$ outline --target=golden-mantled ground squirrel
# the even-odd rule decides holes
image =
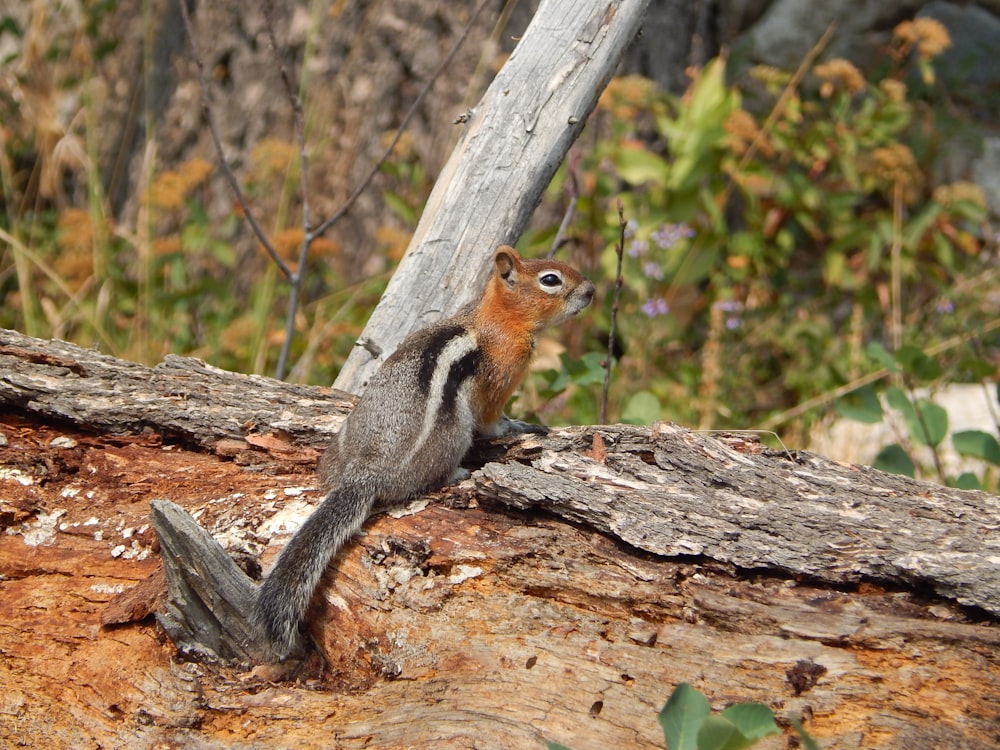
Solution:
[[[446,483],[458,470],[476,435],[496,436],[517,428],[502,415],[504,407],[528,370],[537,334],[546,326],[559,323],[589,305],[595,287],[571,267],[555,261],[522,259],[514,249],[503,245],[494,254],[494,273],[480,301],[467,305],[454,316],[411,334],[382,365],[321,462],[321,478],[327,496],[287,545],[261,587],[256,604],[256,620],[274,659],[284,658],[298,642],[298,626],[329,560],[374,511],[391,506]]]

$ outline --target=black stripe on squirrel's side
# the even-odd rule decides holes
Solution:
[[[420,369],[417,381],[422,393],[429,394],[432,379],[442,351],[451,340],[466,333],[462,326],[448,323],[437,327],[427,341],[425,347],[420,355]]]
[[[477,348],[466,353],[459,359],[452,363],[445,381],[442,397],[440,419],[450,419],[454,418],[461,387],[468,379],[474,376],[482,359],[482,354]]]
[[[589,305],[595,288],[574,269],[556,261],[522,259],[513,248],[501,246],[494,255],[494,272],[479,303],[464,308],[451,318],[415,332],[382,364],[320,463],[320,477],[328,494],[289,542],[259,589],[254,611],[258,631],[271,659],[283,659],[300,641],[298,627],[329,560],[374,510],[397,504],[444,483],[453,477],[476,434],[497,435],[518,425],[503,419],[502,409],[525,374],[534,348],[534,336],[548,325],[558,323]]]

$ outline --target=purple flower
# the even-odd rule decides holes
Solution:
[[[650,237],[657,247],[664,250],[669,249],[676,245],[681,239],[693,237],[695,231],[685,224],[665,224],[660,225],[660,228],[653,232]]]
[[[639,239],[633,239],[629,244],[627,252],[630,257],[637,258],[645,254],[648,250],[648,244],[646,241]]]
[[[669,308],[665,299],[657,297],[659,298],[651,298],[644,303],[641,310],[650,318],[660,315],[665,315],[669,312]]]
[[[713,303],[713,307],[714,307],[725,312],[739,312],[743,310],[743,304],[737,300],[729,299],[724,299],[722,300],[718,300]]]
[[[716,300],[712,305],[713,308],[717,309],[729,314],[725,322],[727,330],[734,330],[740,326],[742,322],[741,313],[744,308],[743,303],[737,300],[730,299]]]
[[[660,264],[653,261],[647,261],[643,266],[643,272],[648,278],[656,280],[662,280],[664,277],[664,271]]]
[[[627,220],[626,225],[624,231],[624,235],[626,239],[630,239],[634,237],[635,233],[639,226],[637,221],[634,218]]]

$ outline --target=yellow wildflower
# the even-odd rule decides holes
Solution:
[[[403,255],[409,243],[411,237],[410,233],[394,227],[386,226],[380,226],[375,230],[374,237],[377,243],[382,247],[386,249],[390,258],[398,261]]]
[[[181,238],[176,234],[172,234],[167,236],[155,238],[153,241],[153,250],[156,255],[169,255],[181,252],[182,248]]]
[[[149,188],[147,199],[149,204],[157,208],[168,210],[173,210],[181,208],[192,190],[204,182],[213,170],[212,164],[204,159],[195,158],[179,165],[178,169],[165,171],[156,176]]]
[[[598,102],[598,108],[607,111],[617,118],[626,120],[635,119],[641,111],[648,108],[655,98],[656,92],[656,84],[651,80],[638,75],[628,75],[613,78],[602,93]]]
[[[928,60],[934,58],[951,46],[950,36],[945,26],[935,19],[927,17],[922,17],[902,22],[895,27],[894,34],[903,44],[905,49],[909,49],[915,46],[921,59]]]
[[[738,156],[742,156],[756,139],[758,151],[767,158],[774,155],[774,148],[766,134],[761,131],[754,116],[745,109],[739,108],[734,110],[728,115],[724,125],[730,150]]]
[[[275,138],[264,138],[255,144],[251,152],[251,159],[264,176],[278,175],[286,173],[293,164],[297,164],[298,155],[296,146],[291,143]]]
[[[906,146],[900,143],[895,143],[888,146],[874,149],[869,156],[868,160],[870,173],[883,185],[890,187],[900,186],[902,190],[902,196],[905,203],[910,204],[919,197],[919,192],[923,182],[923,177],[912,151]]]
[[[974,183],[962,181],[936,187],[933,193],[933,201],[946,206],[959,202],[971,203],[982,209],[986,209],[986,202],[984,193],[981,187]]]
[[[893,79],[883,79],[879,84],[880,89],[890,101],[897,103],[901,103],[905,101],[907,93],[907,87],[905,83],[901,81]]]
[[[409,131],[403,131],[400,135],[393,149],[393,157],[403,160],[416,158],[417,154],[416,149],[416,143],[413,133]],[[392,141],[396,136],[397,130],[385,130],[381,135],[381,144],[382,148],[388,148]]]
[[[304,238],[304,230],[300,227],[290,227],[277,232],[272,239],[272,244],[278,255],[287,261],[292,260],[297,260]]]
[[[203,183],[213,171],[214,167],[209,161],[195,157],[181,164],[178,169],[187,191]]]
[[[58,245],[62,251],[73,251],[78,250],[87,251],[91,249],[95,236],[95,227],[90,213],[82,209],[70,207],[63,210],[58,217],[58,226],[60,231],[58,235]]]
[[[827,98],[838,88],[845,90],[850,94],[854,94],[864,90],[866,83],[862,73],[850,62],[841,58],[836,58],[818,65],[813,70],[814,74],[823,81],[821,88],[821,95]]]
[[[149,204],[157,208],[168,210],[178,209],[183,205],[186,194],[185,182],[182,176],[175,170],[168,170],[159,174],[149,187],[147,198]]]

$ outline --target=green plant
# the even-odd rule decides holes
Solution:
[[[979,472],[965,471],[957,475],[950,475],[946,470],[943,455],[949,433],[949,419],[947,411],[932,399],[932,387],[941,382],[944,370],[938,361],[914,345],[905,345],[892,354],[874,341],[868,348],[872,358],[883,365],[885,372],[898,381],[882,391],[885,405],[901,415],[907,440],[890,443],[882,447],[873,464],[876,468],[914,477],[921,462],[916,451],[922,447],[930,456],[930,474],[943,483],[959,488],[997,490],[997,469],[1000,465],[1000,444],[995,435],[981,430],[966,430],[950,433],[951,449],[958,455],[977,462],[980,466]],[[871,424],[883,422],[888,416],[875,386],[866,385],[841,398],[837,404],[837,413],[850,419]],[[981,376],[990,372],[987,363],[975,358],[966,358],[965,365],[976,369]],[[1000,385],[993,385],[997,392],[1000,398]]]
[[[658,720],[663,730],[667,750],[741,750],[752,746],[765,737],[780,733],[773,711],[762,703],[740,703],[731,705],[716,715],[712,713],[707,698],[689,684],[681,683],[675,689],[658,715]],[[803,746],[808,750],[818,750],[818,744],[802,727],[798,721],[791,721]],[[564,746],[548,741],[548,750],[567,750]]]
[[[648,420],[665,417],[703,428],[783,427],[802,433],[811,413],[799,405],[831,406],[843,388],[879,367],[866,346],[878,341],[894,352],[908,342],[928,348],[955,337],[980,347],[983,363],[995,355],[998,342],[983,333],[997,310],[988,297],[1000,274],[990,260],[997,241],[987,224],[982,190],[968,183],[934,185],[933,172],[944,110],[934,108],[933,57],[949,43],[944,28],[927,18],[899,26],[889,48],[891,64],[867,75],[845,60],[817,61],[819,48],[795,72],[759,67],[740,78],[720,58],[695,73],[683,97],[667,96],[647,80],[631,76],[613,80],[602,97],[586,149],[563,167],[552,191],[571,190],[575,209],[565,240],[599,255],[606,277],[613,277],[617,228],[614,205],[620,197],[629,216],[620,322],[623,350],[612,391],[618,418],[636,416],[638,402]],[[912,85],[910,70],[916,66],[925,85]],[[532,238],[541,245],[553,235],[548,228]]]

